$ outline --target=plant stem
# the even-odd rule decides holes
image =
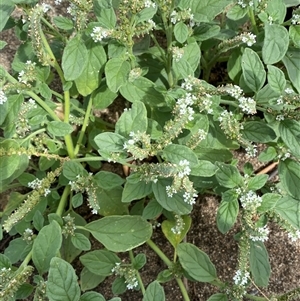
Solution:
[[[183,283],[181,279],[179,278],[175,278],[176,281],[179,287],[182,294],[184,300],[186,301],[190,301],[190,299],[187,292],[186,288]]]
[[[65,186],[65,187],[62,195],[58,206],[56,212],[57,215],[62,216],[64,209],[66,205],[67,201],[70,191],[70,186],[69,185]]]
[[[253,30],[256,35],[258,35],[259,31],[258,31],[255,19],[254,12],[253,8],[252,7],[248,7],[248,13],[252,26]]]
[[[80,131],[79,137],[77,141],[76,147],[75,148],[74,153],[75,157],[77,155],[80,148],[80,146],[84,137],[85,131],[88,125],[90,114],[92,110],[92,98],[90,98],[88,104],[86,111],[85,118],[84,116],[84,121]]]
[[[140,287],[143,295],[145,294],[145,288],[139,272],[138,270],[135,270],[136,276]],[[133,252],[131,249],[129,252],[130,259],[133,264],[134,261],[134,257]]]
[[[104,160],[103,157],[97,156],[93,157],[89,157],[77,158],[72,159],[72,161],[79,162],[87,162],[96,161],[100,161]]]
[[[20,146],[24,143],[29,140],[33,137],[39,134],[40,133],[47,131],[45,130],[47,129],[43,128],[38,130],[34,132],[33,132],[25,138],[24,139],[20,144]]]
[[[167,256],[163,253],[157,245],[150,239],[151,240],[146,241],[146,242],[151,249],[159,256],[168,267],[172,266],[173,263],[169,260]]]

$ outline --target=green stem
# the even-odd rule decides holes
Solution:
[[[161,58],[157,57],[159,60],[165,63],[166,63],[166,57],[165,53],[161,47],[160,46],[155,36],[151,33],[150,34],[150,35],[154,43],[158,49],[161,54]]]
[[[250,294],[246,294],[245,296],[249,299],[256,301],[267,301],[267,299],[263,297],[254,296]]]
[[[248,13],[252,26],[254,32],[257,36],[259,33],[259,32],[257,28],[256,22],[255,20],[254,11],[252,7],[248,7]]]
[[[186,301],[190,301],[190,299],[188,295],[188,293],[185,286],[184,285],[181,279],[179,278],[175,278],[176,281],[179,287],[182,294],[184,300]]]
[[[168,267],[172,266],[173,263],[169,260],[167,256],[163,253],[157,245],[150,239],[151,240],[146,241],[146,242],[151,249],[159,256]]]
[[[63,41],[65,41],[65,37],[56,30],[51,23],[49,23],[46,19],[42,17],[41,19],[43,23],[47,25],[50,29],[54,31],[56,35],[60,37]]]
[[[64,207],[65,209],[66,205],[70,191],[70,186],[69,185],[65,186],[65,187],[62,195],[57,209],[56,212],[57,215],[62,216],[62,215],[64,211]]]
[[[32,133],[25,138],[24,139],[20,144],[20,146],[26,142],[26,141],[39,134],[40,133],[47,131],[45,130],[47,129],[44,128],[40,129]]]
[[[92,109],[92,98],[90,98],[88,104],[86,111],[85,118],[84,116],[84,121],[80,131],[79,138],[78,138],[74,153],[75,155],[75,157],[78,153],[80,148],[80,146],[84,137],[85,131],[88,125],[89,120]]]
[[[31,260],[33,251],[31,250],[27,255],[20,266],[19,269],[22,269],[26,267],[30,261]]]
[[[145,294],[145,288],[139,272],[138,270],[135,270],[136,276],[140,287],[143,295]],[[134,257],[132,249],[131,251],[130,249],[129,254],[131,262],[132,264],[134,261]]]
[[[87,162],[100,161],[104,160],[104,158],[99,156],[94,156],[96,157],[90,157],[76,158],[72,159],[72,161],[79,162]]]

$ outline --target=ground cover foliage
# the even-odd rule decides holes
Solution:
[[[0,300],[17,300],[32,296],[33,300],[72,300],[77,301],[106,300],[101,294],[93,290],[108,277],[115,277],[112,286],[115,301],[120,300],[126,290],[139,290],[143,301],[161,301],[169,299],[164,292],[164,283],[175,279],[185,301],[190,300],[185,282],[207,282],[220,290],[210,297],[209,301],[244,300],[298,300],[300,295],[300,288],[275,296],[253,295],[248,289],[251,285],[267,288],[271,270],[265,243],[269,234],[268,222],[276,222],[286,233],[292,242],[300,239],[299,205],[300,197],[300,138],[299,108],[300,102],[300,10],[298,1],[284,0],[220,0],[191,1],[183,0],[70,0],[66,16],[50,16],[51,6],[32,0],[1,0],[0,5],[0,30],[15,28],[15,33],[21,43],[13,59],[11,74],[0,66],[0,124],[4,134],[0,141],[0,192],[23,187],[22,192],[13,192],[2,213],[1,230],[13,237],[9,245],[0,256]],[[218,272],[207,254],[185,239],[193,221],[190,216],[198,197],[209,192],[220,197],[216,221],[219,231],[225,235],[237,221],[241,226],[235,237],[239,245],[238,263],[231,282],[223,282],[218,277]],[[139,271],[148,264],[144,253],[134,255],[133,250],[146,243],[165,264],[165,268],[146,288]],[[278,181],[274,181],[266,172],[256,172],[249,162],[240,170],[232,150],[245,149],[246,155],[278,169]],[[115,123],[109,123],[94,112],[105,109],[121,98],[125,109]],[[159,226],[158,217],[165,237],[174,249],[174,257],[168,258],[151,239],[153,232]],[[228,68],[224,83],[214,83],[211,72],[222,65]],[[103,162],[123,166],[124,176],[101,169]],[[95,218],[90,222],[80,215],[78,209],[86,204]],[[103,245],[102,249],[92,250],[90,240],[91,235]],[[76,274],[72,263],[78,256],[84,268]],[[22,12],[19,18],[12,16],[16,7]],[[55,0],[57,6],[67,1]],[[257,144],[264,146],[258,153]],[[5,41],[0,46],[5,49]]]

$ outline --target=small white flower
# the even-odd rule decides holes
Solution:
[[[288,238],[292,241],[290,242],[294,242],[298,240],[299,238],[300,240],[300,230],[295,230],[297,231],[293,233],[289,232],[288,234]]]
[[[155,8],[156,6],[156,4],[150,0],[145,0],[144,5],[145,8],[150,8],[151,7]]]
[[[247,46],[251,47],[252,45],[256,43],[256,35],[255,35],[251,33],[245,33],[241,34],[241,36],[242,42],[247,44]]]
[[[41,4],[43,12],[46,13],[50,8],[51,10],[51,6],[47,4],[43,3]]]
[[[98,214],[98,210],[94,209],[92,210],[92,214]]]
[[[94,41],[95,42],[99,42],[106,38],[111,34],[111,30],[109,30],[99,26],[97,26],[93,28],[93,33],[92,31],[91,36]]]
[[[287,88],[284,90],[286,94],[293,94],[294,92],[294,90],[290,88]]]
[[[51,192],[50,189],[46,188],[44,191],[44,195],[45,197]]]
[[[267,227],[268,226],[263,226],[265,227],[261,227],[255,230],[258,230],[256,231],[258,232],[253,235],[250,235],[249,238],[253,241],[260,241],[264,242],[264,241],[268,240],[268,235],[270,231],[269,230]]]
[[[295,25],[300,24],[300,15],[298,14],[293,14],[291,22],[294,26]]]
[[[53,2],[57,5],[61,4],[62,2],[62,0],[56,0]]]
[[[172,55],[173,59],[177,62],[179,62],[182,57],[183,57],[184,51],[183,49],[176,46],[174,47],[172,47]]]
[[[5,94],[1,88],[0,89],[0,105],[4,104],[7,100],[7,98]]]
[[[277,121],[281,121],[285,119],[283,115],[277,115],[276,118]]]

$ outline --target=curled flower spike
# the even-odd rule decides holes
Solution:
[[[0,91],[0,105],[3,105],[7,100],[7,98],[5,94],[1,88]]]

